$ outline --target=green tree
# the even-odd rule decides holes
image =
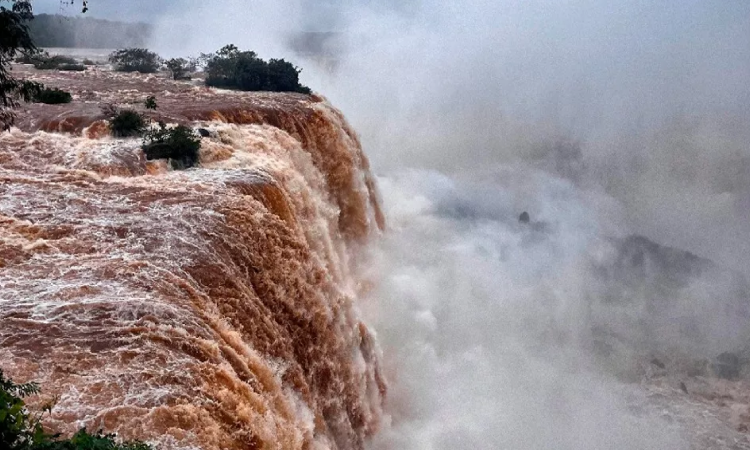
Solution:
[[[46,88],[46,87],[39,90],[34,96],[32,100],[35,102],[49,104],[58,104],[69,103],[72,101],[72,97],[70,93],[57,88]]]
[[[183,58],[173,58],[165,62],[165,65],[170,72],[174,80],[179,80],[190,79],[190,73],[195,71],[196,66],[196,62],[193,60],[187,60]]]
[[[31,54],[36,53],[37,49],[30,37],[26,22],[33,19],[32,8],[30,2],[17,0],[0,0],[0,4],[10,2],[12,5],[10,9],[0,5],[0,126],[3,130],[7,130],[13,125],[15,118],[12,108],[17,107],[19,100],[30,101],[39,88],[38,84],[19,80],[11,75],[11,63],[17,55],[25,53]]]
[[[264,91],[295,92],[310,94],[311,90],[299,83],[299,76],[300,70],[292,64],[282,59],[272,59],[268,62],[258,57],[254,51],[241,51],[235,46],[230,44],[224,47],[214,54],[202,55],[201,59],[206,60],[205,69],[207,74],[206,84],[210,86],[248,91]]]
[[[144,48],[119,49],[110,54],[109,60],[113,65],[116,71],[128,72],[153,73],[157,71],[161,64],[161,60],[157,54]]]
[[[145,108],[151,110],[156,110],[158,106],[156,101],[156,97],[154,96],[148,96],[144,103]]]
[[[33,55],[39,53],[29,33],[28,23],[34,18],[30,0],[0,0],[0,130],[7,131],[15,121],[15,115],[13,111],[19,104],[19,100],[30,101],[37,95],[41,88],[41,84],[17,79],[11,75],[11,62],[19,55]],[[81,4],[84,14],[88,9],[88,0],[82,0]],[[61,3],[75,4],[75,0],[61,0]],[[10,3],[10,8],[6,7]]]
[[[9,450],[19,450],[29,448],[30,444],[44,436],[38,421],[32,419],[26,409],[23,399],[30,395],[39,393],[39,387],[32,383],[18,385],[4,378],[3,370],[0,370],[0,443]]]
[[[0,368],[0,449],[7,450],[151,450],[150,446],[139,441],[118,443],[115,435],[106,435],[99,432],[92,434],[83,429],[79,431],[69,439],[61,439],[59,435],[46,433],[41,424],[42,416],[51,412],[53,405],[46,405],[40,415],[34,416],[27,410],[24,399],[29,396],[40,392],[39,386],[35,383],[17,384],[6,378]]]
[[[283,59],[271,59],[268,64],[268,90],[275,91],[288,91],[299,92],[307,94],[311,93],[310,89],[299,84],[299,74],[301,70]]]
[[[146,119],[140,114],[134,110],[128,109],[122,110],[115,110],[113,115],[110,119],[110,126],[112,135],[116,137],[134,137],[143,135],[143,134],[148,126]]]
[[[201,145],[201,139],[192,129],[182,125],[179,125],[173,128],[168,128],[164,122],[159,122],[159,129],[153,129],[147,133],[144,137],[142,148],[145,153],[148,160],[159,159],[168,159],[173,169],[186,169],[197,165],[199,161],[199,152]]]

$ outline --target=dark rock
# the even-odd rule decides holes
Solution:
[[[684,382],[680,382],[680,389],[686,394],[688,394],[689,393],[687,388]]]
[[[201,137],[209,137],[210,135],[210,131],[204,128],[198,128],[198,130],[197,130]]]
[[[173,147],[167,143],[154,143],[148,144],[142,147],[146,155],[148,160],[173,158],[180,156],[175,151]]]
[[[724,352],[717,357],[712,365],[712,369],[716,375],[721,378],[731,380],[736,379],[739,377],[742,364],[738,355],[731,352]]]
[[[650,362],[654,365],[661,369],[664,369],[666,365],[657,358],[653,358]]]
[[[530,216],[528,212],[525,211],[521,213],[519,217],[519,222],[524,224],[528,224],[530,221]]]
[[[622,241],[619,246],[619,254],[614,267],[621,279],[628,279],[640,285],[645,280],[653,280],[666,287],[682,288],[693,278],[705,274],[712,265],[711,261],[699,257],[687,251],[661,245],[643,236],[637,235],[631,235]]]

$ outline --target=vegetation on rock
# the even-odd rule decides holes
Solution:
[[[41,419],[53,409],[51,404],[45,406],[40,414],[35,417],[27,410],[24,398],[41,392],[39,386],[33,383],[17,384],[6,378],[0,368],[0,447],[4,450],[152,450],[150,446],[141,442],[131,442],[117,443],[115,435],[108,434],[104,435],[101,431],[93,434],[83,429],[79,431],[69,439],[63,439],[57,434],[52,434],[45,432],[41,424]]]
[[[164,122],[160,122],[159,127],[148,132],[145,137],[142,148],[148,160],[159,159],[169,159],[172,169],[186,169],[194,166],[199,162],[200,138],[191,128],[181,125],[169,129]]]
[[[148,96],[144,103],[145,108],[151,110],[156,110],[158,107],[155,96]]]
[[[111,111],[115,114],[110,119],[110,127],[112,135],[116,137],[135,137],[143,135],[147,127],[147,120],[140,114],[133,109],[116,110]]]
[[[48,88],[42,87],[39,91],[35,93],[33,97],[33,101],[38,103],[53,104],[63,104],[72,102],[72,97],[70,93],[66,91],[56,88]]]
[[[268,62],[258,57],[254,51],[240,51],[235,45],[227,45],[214,54],[205,55],[201,56],[206,62],[206,82],[208,86],[249,91],[265,91],[311,93],[309,88],[299,83],[299,74],[301,70],[283,59],[272,59]]]
[[[33,49],[35,50],[29,51],[23,51],[15,60],[16,63],[25,64],[34,64],[45,58],[49,58],[50,56],[47,52],[37,48]]]
[[[37,50],[29,52],[26,52],[14,60],[18,63],[25,64],[33,64],[36,69],[41,70],[58,70],[81,71],[85,70],[85,66],[78,63],[78,61],[70,57],[60,55],[50,56],[46,51]]]
[[[50,70],[59,68],[62,65],[74,65],[77,63],[75,59],[68,57],[59,55],[51,56],[45,53],[45,54],[38,57],[33,63],[35,68],[41,70]]]
[[[60,66],[56,69],[63,71],[79,71],[77,72],[85,71],[86,69],[85,65],[81,64],[65,64]]]
[[[126,72],[155,73],[159,68],[161,64],[161,59],[157,54],[144,48],[130,48],[117,50],[111,53],[109,57],[109,61],[113,66],[116,71]]]
[[[174,80],[187,80],[191,79],[190,74],[196,70],[196,61],[182,58],[173,58],[165,62],[165,65]]]

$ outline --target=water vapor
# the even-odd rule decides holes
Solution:
[[[302,81],[340,107],[358,131],[377,173],[390,227],[365,274],[377,286],[361,306],[376,329],[389,372],[391,423],[372,444],[373,448],[496,448],[631,449],[705,448],[705,435],[734,432],[718,428],[702,429],[696,411],[680,402],[678,386],[643,387],[660,364],[681,375],[724,352],[747,351],[749,317],[747,284],[750,224],[750,3],[739,1],[597,2],[592,0],[500,2],[427,0],[408,2],[223,2],[221,8],[206,2],[178,2],[182,12],[164,19],[157,34],[170,53],[210,51],[228,42],[258,51],[263,57],[290,57],[304,68]],[[296,54],[287,37],[304,31],[333,32],[334,52],[324,55]],[[186,21],[196,30],[188,36],[175,31]],[[530,212],[530,224],[517,221],[522,210]]]

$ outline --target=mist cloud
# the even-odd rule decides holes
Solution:
[[[354,123],[379,178],[391,230],[373,254],[369,276],[378,287],[363,308],[377,331],[390,372],[392,424],[372,443],[375,448],[686,448],[686,430],[663,420],[640,388],[620,380],[639,381],[649,355],[688,361],[709,359],[722,351],[738,351],[746,341],[748,292],[736,272],[749,273],[750,221],[750,4],[743,1],[597,2],[510,1],[314,2],[301,0],[281,2],[177,2],[182,7],[161,20],[155,45],[170,55],[214,50],[229,42],[257,51],[264,57],[287,57],[304,67],[302,82],[327,96]],[[302,31],[335,31],[342,44],[334,65],[297,55],[285,45],[289,35]],[[676,285],[680,260],[690,261],[705,256],[713,268],[692,272]],[[620,264],[629,241],[645,262],[627,270]],[[654,262],[666,254],[682,255],[664,271]],[[529,211],[533,224],[525,229],[517,220],[520,211]],[[662,244],[650,254],[637,245],[652,241]],[[646,241],[628,240],[633,234],[644,234]],[[672,253],[664,244],[692,252]]]

